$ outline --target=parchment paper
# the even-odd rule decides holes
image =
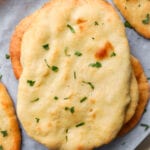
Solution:
[[[0,75],[3,74],[2,81],[6,86],[13,100],[15,105],[16,105],[17,99],[17,90],[18,82],[15,78],[12,69],[10,59],[6,59],[4,55],[9,54],[9,45],[10,39],[15,27],[21,19],[35,11],[37,9],[41,7],[47,0],[0,0]],[[144,132],[144,128],[140,126],[141,123],[145,123],[150,125],[150,102],[147,107],[147,111],[143,116],[141,121],[137,127],[125,136],[120,138],[119,138],[106,146],[96,149],[99,150],[134,150],[145,137],[149,134],[150,134],[150,129]],[[135,32],[134,30],[130,29],[126,29],[129,42],[131,49],[131,53],[138,58],[141,62],[143,66],[148,77],[150,76],[150,40],[147,40],[142,37]],[[22,150],[46,150],[48,149],[38,143],[27,136],[21,125],[20,126],[22,130]]]

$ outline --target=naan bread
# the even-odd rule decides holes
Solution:
[[[127,108],[127,110],[124,123],[125,124],[132,118],[135,112],[136,108],[138,104],[139,98],[139,91],[137,81],[135,77],[135,74],[133,70],[132,73],[130,84],[130,94],[131,100]],[[133,65],[132,68],[134,71]],[[131,60],[132,62],[132,59]]]
[[[17,120],[16,118],[14,109],[12,101],[9,96],[3,84],[1,82],[0,85],[0,149],[3,150],[20,150],[21,138],[20,132]]]
[[[138,83],[139,93],[139,101],[135,112],[134,115],[130,121],[125,124],[121,130],[118,135],[121,136],[125,134],[135,127],[137,123],[138,123],[141,118],[147,103],[148,103],[149,98],[150,94],[149,84],[146,76],[142,67],[142,66],[138,60],[134,57],[133,56],[131,60],[135,75],[136,79]]]
[[[20,77],[22,71],[22,67],[20,61],[20,51],[21,47],[22,39],[24,33],[31,24],[32,22],[38,14],[44,7],[41,7],[43,8],[37,11],[33,14],[25,18],[18,24],[12,37],[12,39],[10,45],[10,51],[12,63],[13,68],[14,72],[15,75],[17,79]],[[137,82],[134,75],[131,76],[131,80],[130,91],[131,101],[127,109],[125,120],[125,124],[126,123],[131,119],[135,112],[136,107],[138,102],[139,96],[138,96],[139,94],[137,84]]]
[[[39,13],[32,24],[23,35],[21,51],[21,63],[23,70],[19,81],[18,101],[17,110],[20,120],[28,135],[50,148],[54,149],[77,150],[86,150],[106,144],[116,137],[124,122],[126,112],[126,108],[130,101],[129,91],[131,74],[130,57],[128,43],[125,34],[124,28],[114,9],[107,2],[96,0],[72,0],[68,1],[62,0],[53,0]]]
[[[118,8],[122,14],[135,30],[146,38],[150,38],[150,1],[148,0],[113,0],[115,4]]]

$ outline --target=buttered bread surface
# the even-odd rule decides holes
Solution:
[[[21,62],[23,69],[20,79],[19,85],[17,111],[20,120],[28,135],[43,144],[52,149],[73,150],[86,150],[103,145],[114,139],[124,123],[126,112],[126,108],[130,101],[130,94],[129,96],[130,86],[131,70],[129,49],[123,25],[115,11],[108,3],[100,0],[72,0],[68,1],[64,0],[53,0],[47,4],[37,16],[29,29],[25,33],[22,40],[21,53]]]

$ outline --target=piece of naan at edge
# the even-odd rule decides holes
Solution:
[[[115,4],[118,8],[122,14],[125,18],[137,32],[146,38],[150,38],[150,1],[148,0],[113,0]]]
[[[52,149],[70,150],[86,150],[106,144],[116,137],[124,122],[126,112],[126,108],[130,101],[129,91],[130,87],[131,69],[129,48],[124,29],[120,19],[110,4],[100,0],[72,0],[68,1],[64,0],[53,0],[42,10],[28,29],[23,36],[21,52],[21,62],[23,69],[19,82],[17,112],[20,120],[28,135],[43,144]]]
[[[4,85],[0,82],[0,150],[20,150],[21,144],[21,135],[18,123],[14,109],[13,103]]]

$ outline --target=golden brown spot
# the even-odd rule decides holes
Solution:
[[[103,46],[105,47],[100,48],[95,54],[95,58],[98,59],[103,59],[109,56],[111,51],[112,53],[114,50],[114,49],[111,43],[109,42],[108,42]]]
[[[84,149],[83,146],[79,145],[77,148],[77,150],[83,150]]]
[[[80,18],[77,20],[77,24],[81,24],[86,22],[86,20]]]
[[[96,117],[96,114],[94,112],[92,116],[95,120]]]
[[[95,104],[96,100],[92,99],[90,100],[91,104]]]
[[[90,112],[92,112],[93,111],[92,107],[89,111]]]

